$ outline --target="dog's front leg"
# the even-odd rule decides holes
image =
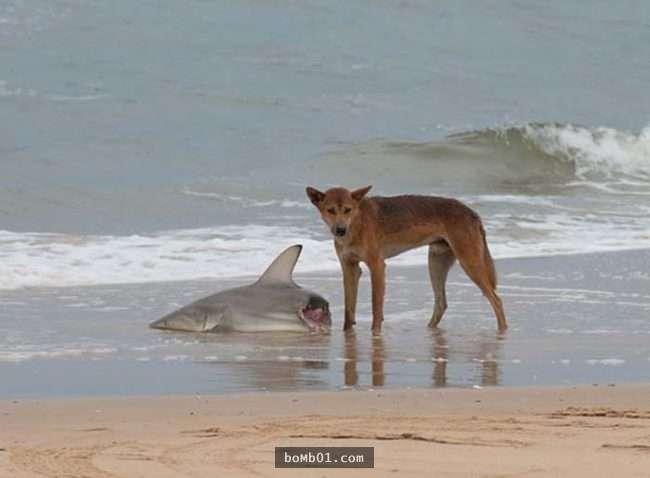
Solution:
[[[372,301],[373,318],[372,325],[372,329],[374,333],[380,332],[383,319],[383,310],[385,290],[385,262],[381,256],[367,262],[371,275]]]
[[[350,330],[355,323],[358,286],[361,272],[358,262],[352,262],[345,259],[341,259],[341,265],[343,273],[344,289],[345,315],[344,330]]]

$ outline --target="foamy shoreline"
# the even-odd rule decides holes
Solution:
[[[232,225],[221,227],[168,231],[148,235],[102,236],[49,233],[19,233],[0,230],[0,246],[4,256],[0,266],[0,291],[27,288],[55,287],[68,288],[90,286],[159,283],[183,280],[223,280],[244,278],[262,272],[280,251],[292,244],[302,244],[304,248],[296,273],[337,273],[340,267],[333,251],[332,242],[320,224],[317,229],[292,226]],[[501,229],[519,228],[511,219],[485,217],[490,247],[494,259],[510,259],[564,256],[589,253],[622,252],[647,248],[647,233],[638,226],[635,231],[622,230],[615,224],[602,225],[594,230],[589,224],[580,224],[567,213],[559,212],[550,223],[543,224],[531,215],[527,233],[532,236],[524,240],[515,240]],[[390,266],[426,266],[426,251],[421,249],[407,252],[389,261]],[[550,235],[547,240],[536,240],[538,233]]]

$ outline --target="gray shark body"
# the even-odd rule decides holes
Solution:
[[[322,332],[330,329],[331,321],[328,302],[319,294],[302,288],[293,281],[292,274],[302,249],[300,245],[290,247],[279,255],[256,282],[249,285],[226,290],[204,298],[167,315],[149,325],[153,328],[195,332],[219,332],[316,331]]]

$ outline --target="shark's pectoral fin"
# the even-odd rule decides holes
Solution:
[[[232,316],[230,308],[226,305],[215,307],[211,306],[205,306],[204,322],[203,329],[204,332],[222,332],[232,330],[231,316]]]

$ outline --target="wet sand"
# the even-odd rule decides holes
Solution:
[[[196,396],[0,401],[0,476],[105,478],[109,477],[258,476],[422,476],[426,472],[440,477],[553,476],[591,477],[646,476],[650,467],[650,385],[610,387],[524,388],[494,388],[478,390],[441,389],[425,391],[373,391],[253,394],[230,396]],[[375,469],[362,471],[339,469],[274,470],[274,450],[275,446],[375,446]]]
[[[298,282],[329,297],[333,310],[334,327],[329,335],[285,333],[249,334],[189,334],[150,330],[147,323],[182,305],[220,289],[249,282],[251,278],[226,281],[201,281],[77,288],[2,291],[0,300],[0,371],[3,381],[0,399],[28,397],[236,393],[262,391],[293,391],[383,388],[526,386],[650,382],[650,250],[618,252],[497,261],[502,296],[510,324],[507,334],[498,336],[492,312],[486,300],[457,266],[451,272],[448,287],[449,308],[439,330],[427,329],[433,300],[426,267],[388,267],[385,329],[379,338],[370,335],[370,293],[367,274],[361,280],[358,326],[353,334],[343,334],[341,281],[338,272],[297,276]]]

